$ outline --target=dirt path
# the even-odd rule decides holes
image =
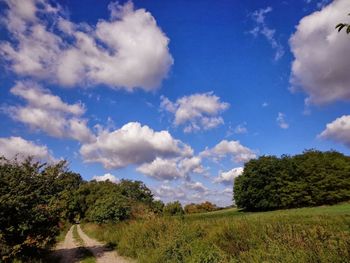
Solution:
[[[94,255],[96,258],[97,263],[131,263],[132,261],[126,259],[118,255],[116,251],[112,250],[106,250],[106,249],[105,245],[91,238],[84,233],[81,228],[78,224],[77,227],[78,233],[83,240],[85,244],[85,247],[91,251]]]
[[[59,258],[60,256],[60,262],[65,263],[71,263],[78,262],[77,256],[78,246],[74,240],[73,237],[73,227],[75,226],[72,226],[67,233],[64,240],[57,245],[55,251],[55,256],[56,254]]]

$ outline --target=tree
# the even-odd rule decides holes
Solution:
[[[68,171],[65,160],[56,164],[44,164],[29,158],[22,162],[15,160],[10,161],[0,156],[0,261],[10,261],[19,255],[24,257],[35,254],[47,248],[54,242],[59,230],[59,223],[61,214],[66,205],[57,201],[62,193],[76,188],[82,180],[80,176]]]
[[[273,156],[263,156],[256,160],[252,160],[246,163],[243,174],[235,179],[234,186],[234,199],[238,207],[248,210],[255,210],[259,211],[329,204],[350,200],[350,158],[340,153],[334,151],[322,152],[314,150],[308,150],[299,155],[291,156],[284,155],[280,158]]]
[[[166,215],[172,216],[177,215],[183,215],[184,213],[184,211],[180,202],[178,201],[174,201],[176,202],[171,202],[166,204],[163,211],[164,211],[165,216]]]

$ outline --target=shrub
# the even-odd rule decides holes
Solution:
[[[78,186],[81,180],[80,176],[67,171],[65,162],[49,165],[35,162],[30,158],[23,162],[14,161],[10,161],[4,158],[0,158],[0,261],[10,261],[17,257],[26,257],[35,255],[49,247],[54,242],[59,230],[58,224],[65,205],[57,201],[63,192]]]
[[[173,216],[176,215],[183,215],[184,213],[184,211],[180,202],[178,201],[174,201],[176,202],[171,202],[165,205],[164,209],[163,211],[165,215]]]

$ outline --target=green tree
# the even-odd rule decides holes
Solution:
[[[334,151],[324,152],[314,150],[310,150],[293,157],[284,155],[280,158],[273,156],[263,156],[256,160],[252,160],[246,163],[243,174],[235,179],[234,186],[234,200],[238,207],[248,210],[269,210],[329,204],[350,200],[350,158],[340,153]]]
[[[54,241],[59,230],[58,226],[61,214],[65,206],[57,201],[62,192],[71,190],[77,187],[81,179],[79,175],[71,173],[67,169],[66,162],[60,162],[56,164],[45,164],[37,162],[30,158],[22,162],[15,160],[11,161],[0,156],[0,261],[10,261],[19,255],[24,257],[33,255],[49,247]]]
[[[349,34],[350,32],[350,24],[346,23],[340,23],[334,28],[338,29],[338,33],[339,32],[343,29],[345,29],[347,34]]]
[[[176,202],[171,202],[166,204],[163,211],[164,211],[165,216],[166,215],[172,216],[177,215],[183,215],[184,213],[184,211],[180,202],[178,201],[174,201]]]

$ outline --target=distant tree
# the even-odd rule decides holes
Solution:
[[[191,203],[186,205],[185,204],[184,211],[187,214],[199,213],[200,212],[196,204],[195,203]]]
[[[166,204],[163,211],[164,211],[165,216],[166,215],[172,216],[177,215],[183,215],[184,213],[184,211],[180,202],[178,201],[174,201],[176,202],[171,202]]]
[[[249,161],[245,166],[243,174],[235,179],[234,186],[234,200],[238,207],[248,210],[269,210],[329,204],[350,200],[350,158],[340,153],[334,151],[324,152],[314,150],[310,150],[293,157],[284,155],[280,158],[273,156],[263,156],[258,159]]]
[[[350,32],[350,24],[346,23],[340,23],[336,26],[336,30],[337,28],[339,33],[342,29],[345,29],[347,34],[349,34]]]
[[[163,202],[161,200],[157,200],[153,202],[152,207],[152,211],[156,214],[162,214],[163,212],[164,206],[165,206]]]
[[[121,182],[117,184],[117,187],[122,195],[132,200],[139,201],[137,202],[149,203],[149,204],[153,202],[153,195],[151,191],[144,183],[140,181],[122,180],[121,181]]]
[[[198,204],[193,203],[187,204],[184,208],[185,213],[188,214],[197,213],[214,211],[218,209],[218,207],[210,202],[209,201],[205,201],[205,202]]]

